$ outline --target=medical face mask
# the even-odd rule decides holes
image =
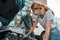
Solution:
[[[39,15],[39,13],[38,12],[34,12],[34,14],[37,18]]]

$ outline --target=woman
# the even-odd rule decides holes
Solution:
[[[28,37],[31,33],[32,33],[38,22],[42,25],[45,30],[45,35],[44,39],[47,40],[60,40],[60,33],[58,29],[57,30],[58,25],[57,27],[57,22],[53,20],[55,20],[54,14],[53,16],[52,11],[47,8],[47,10],[45,5],[45,7],[42,5],[37,3],[33,3],[31,9],[32,7],[33,12],[38,14],[40,16],[36,17],[36,19],[32,27],[28,33],[26,33],[28,34],[23,37],[24,38]]]

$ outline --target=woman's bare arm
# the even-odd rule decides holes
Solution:
[[[50,29],[51,21],[50,20],[46,22],[46,29],[45,36],[45,40],[48,40],[50,33]]]
[[[31,33],[32,33],[38,22],[34,22],[33,26],[31,28],[27,34],[28,37]]]

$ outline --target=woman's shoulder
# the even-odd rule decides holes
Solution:
[[[51,16],[53,17],[54,16],[52,10],[48,9],[50,10],[47,10],[45,15],[48,17]]]
[[[46,12],[46,14],[52,14],[52,10],[48,9]]]
[[[54,18],[54,14],[53,16],[52,9],[51,11],[50,9],[46,11],[46,16],[47,20],[53,20]]]

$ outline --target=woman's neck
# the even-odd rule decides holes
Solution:
[[[41,19],[43,19],[46,13],[46,10],[43,15],[40,15]]]
[[[44,17],[44,15],[40,15],[40,18],[43,19]]]

